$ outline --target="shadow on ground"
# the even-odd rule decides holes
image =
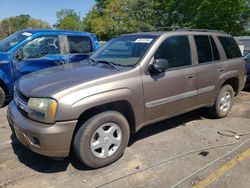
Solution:
[[[243,91],[248,92],[250,92],[250,85],[249,87],[245,87],[243,90]]]
[[[144,127],[138,132],[135,134],[131,135],[130,141],[128,145],[129,146],[130,146],[136,142],[136,141],[141,140],[152,135],[155,135],[164,131],[174,128],[178,126],[185,126],[186,124],[187,123],[195,120],[199,120],[205,118],[212,119],[214,118],[207,113],[207,109],[203,108],[194,111],[177,116],[172,118],[155,123]]]
[[[56,173],[66,171],[70,163],[74,168],[82,171],[86,171],[93,170],[81,164],[81,163],[71,151],[70,156],[64,159],[55,159],[43,156],[35,153],[31,151],[25,147],[13,136],[11,136],[12,142],[12,147],[14,152],[17,156],[20,162],[32,169],[38,172],[43,173]],[[195,111],[194,111],[166,120],[147,126],[141,129],[138,133],[131,135],[130,141],[128,147],[132,146],[136,142],[145,138],[179,126],[185,126],[187,122],[204,118],[212,118],[207,115],[206,109],[200,109]]]
[[[91,169],[81,164],[81,163],[72,152],[71,152],[69,157],[65,158],[52,158],[40,155],[33,152],[21,144],[16,138],[12,136],[12,142],[11,144],[14,152],[17,156],[19,161],[28,167],[38,172],[43,173],[56,173],[66,171],[69,165],[70,164],[79,170],[87,171],[91,170]]]

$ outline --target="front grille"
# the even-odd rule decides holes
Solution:
[[[17,90],[16,92],[18,96],[23,102],[28,103],[29,99],[29,97],[27,97],[21,93],[21,92]]]
[[[24,95],[19,91],[15,91],[14,95],[14,99],[19,111],[21,112],[23,116],[28,117],[28,104],[29,98]]]
[[[20,111],[22,115],[28,118],[28,112],[26,112],[26,111],[22,109],[18,106],[18,110]]]

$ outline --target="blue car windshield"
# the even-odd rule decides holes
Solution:
[[[7,37],[0,41],[0,52],[6,52],[16,45],[21,42],[33,34],[29,33],[30,32],[18,32],[16,33],[15,33]]]
[[[157,37],[158,36],[150,35],[140,35],[134,34],[136,35],[127,35],[118,37],[113,39],[106,43],[97,50],[91,57],[92,62],[93,61],[100,62],[106,61],[104,62],[109,62],[115,65],[127,67],[134,67],[145,54],[152,44]]]

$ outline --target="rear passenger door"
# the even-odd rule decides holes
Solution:
[[[88,58],[94,50],[93,44],[91,38],[87,36],[67,36],[67,38],[69,46],[69,55],[68,59],[67,59],[69,63],[74,62],[78,62]]]
[[[215,40],[213,36],[205,35],[195,35],[193,36],[197,51],[197,90],[197,97],[196,106],[199,106],[211,104],[215,94],[215,86],[220,74],[224,71],[222,62],[220,60],[220,55]]]
[[[175,36],[170,36],[166,39],[165,39],[157,50],[153,58],[154,59],[165,59],[169,61],[170,67],[166,71],[162,73],[154,74],[147,73],[142,76],[144,93],[145,107],[145,122],[152,122],[149,120],[158,120],[162,118],[169,117],[177,114],[182,113],[189,109],[193,108],[195,104],[197,84],[196,73],[194,68],[192,64],[191,47],[189,41],[189,37],[186,35],[179,35]]]

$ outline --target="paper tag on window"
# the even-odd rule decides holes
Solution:
[[[23,32],[22,35],[27,36],[28,36],[28,37],[32,35],[32,33],[27,32]]]
[[[154,39],[146,38],[139,38],[134,42],[137,43],[149,43]]]

